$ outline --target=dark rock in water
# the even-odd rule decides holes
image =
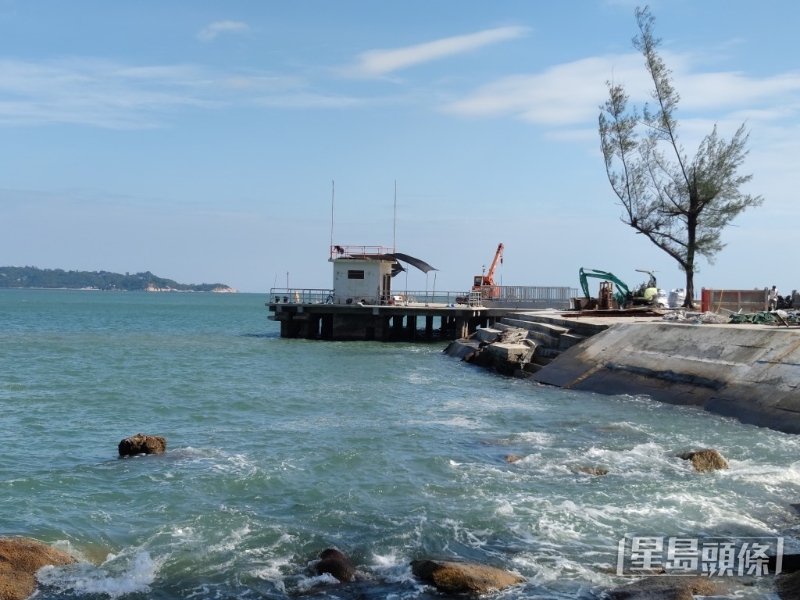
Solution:
[[[776,590],[779,597],[783,600],[800,600],[800,571],[789,573],[784,573],[778,576],[775,583]]]
[[[607,592],[608,597],[612,600],[694,600],[695,595],[707,596],[714,595],[721,595],[725,590],[715,581],[705,577],[678,577],[656,576],[642,579],[635,582]]]
[[[474,563],[439,560],[418,560],[411,563],[413,574],[425,583],[432,585],[442,592],[454,594],[462,593],[479,594],[497,590],[501,590],[509,586],[525,582],[524,578],[504,570],[495,567]]]
[[[119,456],[131,456],[139,454],[160,454],[165,452],[167,444],[166,439],[160,436],[152,436],[139,433],[134,436],[124,439],[118,445]]]
[[[320,561],[314,566],[318,576],[326,573],[331,575],[341,582],[345,583],[353,581],[355,574],[355,570],[348,560],[339,550],[332,548],[324,549],[320,554]]]
[[[575,473],[580,474],[585,474],[595,476],[600,476],[607,475],[609,471],[607,468],[601,467],[584,465],[580,465],[572,468],[571,470]]]
[[[781,557],[781,573],[792,573],[800,571],[800,554],[788,554],[784,553]],[[777,557],[773,556],[769,556],[767,566],[769,574],[774,574],[777,569]]]
[[[75,559],[67,554],[31,539],[21,538],[0,538],[0,600],[22,600],[29,597],[36,589],[36,581],[35,574],[41,568],[47,565],[60,566],[75,563]]]
[[[716,449],[704,449],[697,451],[688,452],[677,455],[679,458],[691,461],[695,469],[699,472],[706,472],[721,469],[728,469],[728,463]]]

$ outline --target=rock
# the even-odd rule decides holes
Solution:
[[[0,538],[0,600],[22,600],[33,594],[36,589],[36,581],[35,574],[41,568],[47,565],[59,566],[75,563],[75,559],[67,554],[31,539],[21,538]]]
[[[694,595],[708,596],[721,594],[725,591],[717,582],[705,577],[670,577],[656,576],[641,579],[633,583],[607,592],[608,597],[612,600],[694,600]]]
[[[474,563],[437,560],[418,560],[411,563],[412,571],[414,575],[424,582],[437,588],[440,592],[453,594],[462,593],[478,594],[503,589],[509,586],[525,582],[525,579],[517,575],[495,567]]]
[[[321,575],[326,573],[331,575],[341,582],[345,583],[353,581],[355,574],[355,570],[348,560],[340,551],[333,548],[324,549],[320,554],[320,560],[315,566],[316,574]]]
[[[119,455],[123,457],[141,454],[160,454],[165,452],[167,444],[165,437],[145,435],[140,433],[134,436],[124,439],[119,443],[118,447]]]
[[[783,600],[800,600],[800,571],[789,573],[783,573],[777,577],[775,585],[778,596]]]
[[[523,457],[519,455],[513,454],[507,454],[505,458],[506,462],[510,463],[514,463],[520,461]]]
[[[570,468],[575,474],[585,474],[595,476],[602,476],[608,474],[608,469],[603,467],[590,466],[586,465],[581,465]]]
[[[688,452],[677,455],[679,458],[691,461],[695,469],[699,472],[706,472],[721,469],[728,469],[728,463],[716,449],[704,449],[697,451]]]

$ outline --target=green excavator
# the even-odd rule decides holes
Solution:
[[[634,306],[657,305],[658,290],[656,278],[653,271],[636,269],[637,272],[647,273],[649,277],[649,282],[640,284],[632,292],[629,287],[612,273],[593,269],[579,268],[579,275],[580,284],[587,301],[591,299],[587,278],[596,278],[615,283],[616,291],[613,296],[619,309]]]

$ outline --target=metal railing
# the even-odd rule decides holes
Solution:
[[[357,296],[347,298],[336,296],[334,290],[314,288],[310,289],[300,288],[270,288],[270,304],[357,304],[363,299],[365,305],[394,305],[398,306],[425,305],[464,305],[479,306],[480,304],[472,304],[470,298],[474,293],[466,292],[432,291],[396,291],[389,295],[376,298],[365,298]]]
[[[333,289],[311,288],[270,288],[270,304],[356,304],[362,301],[366,305],[395,305],[399,306],[422,305],[438,305],[499,306],[524,305],[533,306],[568,307],[571,298],[580,297],[578,288],[559,287],[510,286],[484,286],[479,290],[458,292],[446,291],[396,291],[389,295],[374,298],[354,297],[348,298],[335,296]]]
[[[330,258],[345,258],[382,255],[394,253],[394,249],[390,247],[378,246],[348,245],[344,246],[338,245],[332,245],[330,248]]]
[[[579,297],[580,293],[578,289],[564,286],[482,286],[480,293],[483,306],[531,308],[569,308],[572,298]]]
[[[580,295],[579,289],[565,286],[561,287],[527,286],[483,286],[494,292],[496,289],[496,295],[483,294],[484,297],[499,301],[517,301],[521,300],[526,301],[568,301],[572,298]]]
[[[271,303],[278,304],[329,304],[333,303],[333,290],[329,289],[317,289],[313,288],[309,289],[299,288],[270,288],[270,297]]]

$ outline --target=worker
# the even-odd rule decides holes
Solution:
[[[775,285],[769,290],[768,299],[768,306],[769,311],[773,311],[777,308],[778,298],[778,291]]]

